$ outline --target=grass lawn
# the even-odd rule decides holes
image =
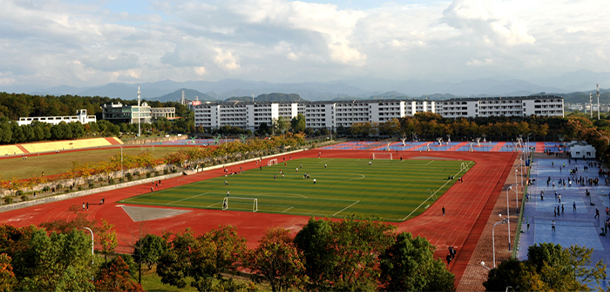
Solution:
[[[37,156],[33,155],[29,156],[26,161],[21,158],[4,159],[0,160],[0,177],[4,179],[10,179],[14,177],[23,178],[29,178],[33,176],[40,176],[44,170],[45,175],[51,175],[64,173],[70,170],[74,160],[82,164],[103,161],[109,161],[111,157],[121,152],[121,149],[102,149],[100,150],[94,150],[71,152],[62,152],[55,154]],[[172,153],[184,149],[184,147],[158,147],[145,146],[141,148],[123,148],[123,154],[135,155],[147,150],[152,151],[153,157],[158,158],[164,157],[168,153]]]
[[[253,212],[253,198],[257,198],[258,212],[276,213],[315,216],[342,217],[350,213],[355,213],[365,216],[379,215],[385,221],[402,221],[419,215],[457,181],[446,179],[452,175],[457,177],[463,175],[464,171],[460,171],[463,161],[443,160],[374,160],[370,167],[368,159],[311,159],[290,160],[287,167],[281,160],[279,165],[246,171],[242,174],[216,178],[133,197],[120,201],[124,203],[197,208],[220,209],[229,190],[228,210]],[[305,173],[309,173],[310,179],[302,178]],[[285,173],[283,178],[280,169]],[[297,173],[295,167],[300,167]],[[223,183],[226,179],[228,186]],[[315,177],[316,184],[312,183]]]

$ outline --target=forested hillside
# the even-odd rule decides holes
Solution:
[[[78,109],[87,109],[88,114],[95,115],[100,119],[102,111],[101,106],[104,104],[114,102],[120,102],[125,105],[133,105],[137,104],[137,100],[125,100],[117,98],[99,97],[85,97],[69,95],[55,96],[49,95],[45,96],[13,93],[0,92],[0,119],[5,117],[11,120],[17,120],[21,117],[50,116],[60,116],[75,115]],[[188,107],[182,105],[176,102],[169,102],[149,101],[143,100],[153,107],[175,107],[177,116],[184,117],[188,117]]]

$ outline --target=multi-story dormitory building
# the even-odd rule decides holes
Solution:
[[[349,127],[354,123],[374,122],[382,123],[392,119],[415,115],[416,113],[427,112],[439,113],[443,116],[452,118],[461,117],[518,116],[538,115],[543,116],[563,116],[563,98],[555,96],[540,96],[478,98],[458,98],[441,101],[419,100],[366,100],[344,101],[297,102],[247,102],[225,103],[206,103],[194,107],[195,115],[195,125],[207,128],[217,128],[227,125],[256,131],[262,122],[270,125],[279,117],[289,120],[301,113],[306,117],[306,127],[316,129],[335,129],[339,127]]]
[[[515,116],[529,116],[533,115],[540,116],[564,116],[564,101],[562,97],[551,95],[545,95],[541,96],[504,97],[484,98],[455,98],[442,101],[442,116],[450,118],[467,117]]]

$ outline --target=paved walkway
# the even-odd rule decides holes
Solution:
[[[559,244],[563,247],[577,245],[595,249],[591,258],[593,264],[602,259],[607,266],[606,272],[608,276],[601,286],[605,291],[610,286],[610,236],[600,235],[604,226],[604,221],[610,218],[606,214],[606,208],[610,206],[610,186],[606,185],[603,177],[598,176],[598,167],[589,166],[590,161],[553,158],[554,159],[535,159],[532,169],[531,178],[536,179],[535,183],[529,187],[530,200],[526,202],[520,244],[518,255],[519,260],[527,260],[527,251],[529,246],[539,243],[548,242]],[[572,183],[570,187],[568,179],[573,180],[581,177],[586,180],[599,178],[599,186]],[[575,175],[570,175],[569,169],[578,169]],[[554,219],[556,226],[556,231],[552,232],[552,223]],[[565,187],[559,183],[560,178],[567,182]],[[555,192],[561,195],[561,201],[555,197]],[[555,215],[555,211],[558,206],[560,211],[560,215]],[[599,218],[595,218],[597,208],[600,213]],[[544,198],[540,196],[540,191],[544,191]],[[586,190],[590,192],[590,196],[586,196]],[[552,178],[547,186],[548,177]],[[528,222],[530,226],[528,231],[527,226]],[[587,166],[588,170],[583,169]]]

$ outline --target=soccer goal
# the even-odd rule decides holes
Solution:
[[[383,153],[373,153],[373,160],[380,159],[392,160],[392,153],[385,152]]]
[[[277,159],[270,159],[268,162],[267,166],[277,165],[277,161],[278,163]]]
[[[230,208],[236,210],[250,210],[250,206],[252,208],[252,212],[257,212],[258,210],[258,205],[257,200],[256,198],[234,197],[226,197],[223,199],[222,210],[227,210]],[[230,206],[229,201],[231,201],[231,205]]]

